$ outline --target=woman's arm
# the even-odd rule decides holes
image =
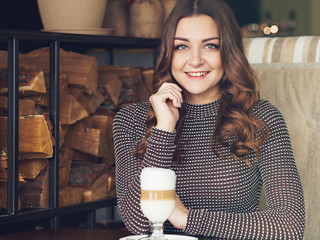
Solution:
[[[140,207],[140,178],[141,170],[146,167],[152,167],[171,168],[171,165],[176,146],[174,142],[175,138],[175,126],[179,116],[178,107],[180,107],[182,99],[181,90],[176,84],[166,83],[161,86],[158,92],[150,97],[150,101],[155,113],[157,120],[157,125],[152,129],[150,137],[146,140],[146,151],[142,160],[136,157],[135,150],[146,134],[146,126],[147,114],[150,108],[150,104],[135,104],[118,112],[115,118],[113,127],[116,162],[116,180],[118,204],[119,213],[127,228],[134,233],[138,234],[142,234],[147,232],[149,228],[149,221],[144,217]]]
[[[144,131],[145,127],[144,116],[148,111],[141,106],[136,104],[128,108],[124,109],[117,113],[114,121],[113,132],[116,160],[116,180],[118,208],[120,216],[128,229],[135,234],[144,234],[148,232],[149,228],[149,222],[143,215],[140,208],[140,173],[143,168],[152,166],[155,167],[170,168],[173,154],[176,148],[174,144],[175,133],[166,132],[153,128],[151,135],[147,140],[147,149],[142,161],[136,157],[135,150],[138,143],[144,136],[146,132]]]

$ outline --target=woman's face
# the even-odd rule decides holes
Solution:
[[[210,17],[206,15],[199,15],[197,16],[187,17],[180,20],[177,26],[174,42],[173,59],[172,57],[171,71],[174,79],[183,87],[187,102],[194,104],[202,104],[211,102],[220,97],[219,82],[223,75],[224,71],[222,67],[220,52],[220,42],[219,29],[217,23]]]

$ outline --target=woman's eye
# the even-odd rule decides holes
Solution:
[[[214,48],[219,49],[219,45],[215,44],[208,44],[204,47],[210,49],[216,49]]]
[[[189,48],[185,45],[178,45],[174,47],[176,48],[174,49],[179,50],[183,50]]]

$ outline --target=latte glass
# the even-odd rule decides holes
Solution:
[[[170,216],[173,211],[175,207],[175,190],[176,176],[174,171],[169,169],[159,168],[153,168],[149,167],[143,169],[141,175],[141,196],[140,203],[143,214],[149,219],[152,224],[152,235],[144,239],[157,240],[161,240],[165,239],[164,234],[163,236],[162,226],[165,220]]]

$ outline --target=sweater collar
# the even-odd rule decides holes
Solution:
[[[207,117],[216,116],[218,112],[219,107],[221,100],[222,99],[219,99],[212,102],[204,104],[193,104],[186,102],[185,105],[186,117],[191,118],[203,118]]]

